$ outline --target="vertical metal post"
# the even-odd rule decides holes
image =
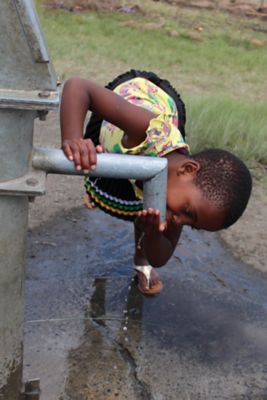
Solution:
[[[1,260],[0,279],[0,291],[1,295],[0,310],[0,335],[1,339],[0,354],[0,369],[1,373],[0,377],[0,398],[4,400],[18,400],[20,394],[22,379],[22,333],[24,294],[24,264],[26,243],[27,223],[28,202],[26,197],[21,198],[8,196],[2,196],[0,203],[0,216],[2,229],[0,231],[0,256]]]
[[[24,272],[28,211],[28,196],[13,196],[1,195],[0,200],[0,219],[1,223],[0,236],[0,291],[1,295],[0,308],[0,336],[1,340],[0,353],[0,398],[7,400],[16,400],[20,391],[22,370],[22,333],[24,293]],[[1,109],[0,114],[0,156],[1,182],[14,179],[26,173],[32,147],[32,133],[33,121],[36,112]],[[16,136],[19,128],[20,136]]]
[[[36,193],[32,185],[33,181],[29,179],[28,173],[32,150],[33,128],[34,121],[39,111],[45,111],[57,107],[56,80],[46,50],[35,9],[32,0],[6,0],[0,2],[0,144],[0,277],[0,399],[7,400],[17,400],[21,399],[23,352],[23,337],[22,330],[24,314],[24,273],[27,229],[28,225],[28,196]],[[45,90],[46,98],[42,97]]]

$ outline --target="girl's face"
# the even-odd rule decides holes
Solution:
[[[172,222],[178,225],[188,225],[193,228],[211,231],[216,231],[223,228],[224,220],[224,212],[209,201],[205,199],[200,188],[195,185],[193,179],[177,181],[175,185],[168,187],[167,200],[167,222],[173,221]]]

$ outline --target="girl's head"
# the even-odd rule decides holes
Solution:
[[[167,199],[169,214],[177,224],[185,224],[200,229],[215,231],[226,228],[235,223],[245,210],[251,193],[252,185],[252,180],[248,169],[242,161],[234,155],[227,151],[219,149],[205,150],[190,157],[186,157],[178,162],[176,169],[176,178],[174,173],[169,181],[168,199]]]

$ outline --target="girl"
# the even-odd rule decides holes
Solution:
[[[169,82],[150,72],[132,70],[120,76],[104,88],[90,81],[78,78],[69,79],[63,88],[61,107],[62,148],[68,158],[74,161],[76,168],[87,174],[96,167],[97,153],[104,152],[165,157],[168,161],[167,212],[165,223],[160,223],[159,211],[153,209],[143,210],[142,201],[142,182],[86,177],[85,186],[90,199],[106,212],[119,218],[134,221],[135,227],[135,249],[134,262],[137,273],[139,291],[145,294],[155,294],[161,292],[162,284],[153,267],[159,267],[165,264],[172,255],[180,236],[184,224],[195,228],[215,231],[226,227],[233,223],[244,212],[251,190],[251,178],[246,166],[237,157],[223,150],[212,150],[200,153],[191,158],[189,148],[185,141],[185,124],[186,120],[184,103]],[[88,110],[93,111],[83,138],[84,121]]]

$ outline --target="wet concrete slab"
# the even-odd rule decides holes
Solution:
[[[133,228],[131,224],[114,219],[97,210],[90,211],[81,207],[58,215],[30,231],[28,241],[24,357],[24,379],[40,377],[42,391],[41,400],[111,400],[116,399],[143,400],[182,400],[267,399],[267,280],[265,275],[234,259],[215,234],[186,229],[171,261],[159,271],[164,285],[162,293],[152,299],[141,295],[137,290],[132,271],[133,237]]]

